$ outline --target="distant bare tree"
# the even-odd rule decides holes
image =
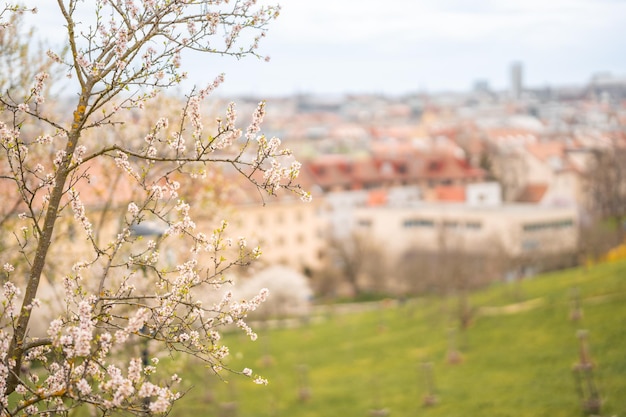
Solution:
[[[399,260],[397,272],[404,290],[407,295],[411,295],[429,293],[442,293],[443,282],[440,278],[439,273],[441,266],[441,260],[437,253],[432,251],[413,248],[404,253]]]
[[[594,153],[593,161],[586,177],[589,196],[588,202],[591,212],[600,219],[606,221],[611,221],[615,223],[619,240],[623,241],[625,233],[624,228],[624,223],[626,220],[626,148],[616,146],[610,149],[596,150]]]
[[[618,231],[611,225],[609,225],[597,218],[592,217],[586,222],[581,222],[579,232],[578,249],[579,263],[584,263],[588,260],[596,260],[600,258],[612,248],[619,244],[620,238]]]
[[[345,239],[329,238],[327,264],[319,274],[320,276],[339,275],[349,286],[353,295],[359,295],[369,290],[380,291],[385,289],[384,277],[386,270],[386,259],[384,251],[373,239],[369,239],[366,235],[354,232]]]

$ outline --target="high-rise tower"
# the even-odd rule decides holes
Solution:
[[[510,73],[510,88],[511,96],[514,100],[518,100],[521,98],[523,90],[523,64],[518,61],[512,63]]]

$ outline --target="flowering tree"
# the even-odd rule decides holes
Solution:
[[[223,370],[228,348],[220,344],[220,328],[231,323],[243,329],[253,340],[256,336],[243,319],[265,299],[267,290],[248,300],[234,300],[229,292],[218,303],[202,303],[203,294],[225,284],[224,271],[234,265],[244,265],[260,255],[259,248],[247,248],[245,238],[229,238],[227,222],[203,233],[194,220],[194,210],[181,190],[194,188],[211,179],[212,166],[225,165],[234,169],[270,196],[282,189],[297,193],[305,200],[311,198],[294,183],[300,168],[276,138],[267,139],[259,133],[265,106],[261,102],[245,131],[239,129],[234,105],[227,106],[225,117],[208,123],[202,116],[202,103],[223,80],[221,75],[205,88],[192,90],[183,102],[178,115],[157,118],[146,131],[124,127],[143,117],[143,111],[186,77],[182,63],[189,52],[237,56],[258,55],[258,46],[269,22],[278,16],[279,7],[258,5],[255,0],[97,0],[93,2],[58,0],[58,10],[64,21],[67,51],[50,49],[42,66],[68,75],[67,91],[77,91],[70,110],[46,99],[49,72],[36,72],[27,87],[3,81],[0,96],[0,139],[4,156],[0,162],[0,190],[4,202],[0,220],[5,230],[0,245],[3,287],[0,308],[0,405],[3,415],[66,413],[85,404],[105,415],[117,410],[135,414],[166,413],[181,394],[177,389],[178,375],[163,376],[155,360],[138,355],[137,342],[148,341],[159,351],[198,358],[214,373]],[[62,286],[61,308],[50,308],[42,291],[46,281]],[[6,6],[0,15],[0,30],[9,30],[13,15],[35,11],[17,6]],[[40,335],[34,327],[46,314],[53,314]],[[247,368],[238,372],[260,383],[267,382]],[[175,250],[175,259],[165,259],[160,249]],[[105,201],[94,189],[109,190]],[[16,74],[26,74],[26,69],[13,68]]]

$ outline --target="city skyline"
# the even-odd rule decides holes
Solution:
[[[523,85],[536,87],[584,84],[596,73],[608,72],[621,77],[626,76],[626,57],[619,53],[626,45],[626,26],[621,24],[621,16],[626,15],[626,2],[618,0],[556,0],[549,2],[535,0],[499,2],[484,0],[470,4],[459,0],[426,1],[394,0],[383,3],[373,0],[294,0],[283,2],[281,16],[271,25],[260,51],[272,57],[269,63],[250,57],[239,60],[217,56],[198,56],[185,58],[191,79],[182,88],[205,84],[222,72],[226,73],[226,81],[218,90],[220,94],[244,94],[269,96],[309,93],[327,94],[366,93],[400,94],[414,92],[469,91],[476,81],[486,81],[492,89],[501,90],[510,88],[510,67],[513,62],[523,63]],[[48,35],[53,3],[43,4],[29,0],[27,4],[37,5],[41,12],[31,20]]]

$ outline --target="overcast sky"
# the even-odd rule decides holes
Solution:
[[[594,72],[610,72],[619,76],[626,76],[626,0],[283,0],[281,16],[272,25],[261,50],[272,58],[268,64],[251,57],[240,61],[219,57],[204,57],[189,68],[192,80],[203,85],[220,72],[226,72],[226,82],[220,89],[223,94],[255,94],[268,96],[295,93],[400,93],[420,91],[468,91],[477,80],[485,80],[495,89],[508,88],[509,70],[512,61],[524,62],[524,83],[533,87],[586,83]]]

